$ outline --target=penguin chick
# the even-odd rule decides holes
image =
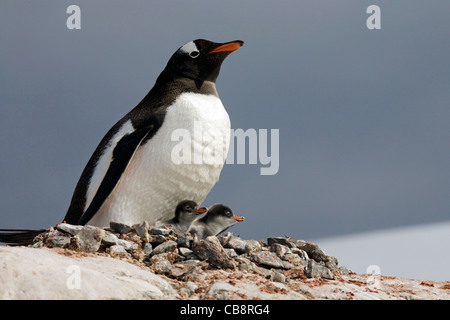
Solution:
[[[244,217],[235,215],[230,208],[222,204],[215,204],[208,209],[207,214],[203,217],[198,219],[193,222],[188,232],[194,235],[197,235],[199,239],[204,239],[209,236],[214,236],[218,234],[222,231],[230,227],[236,223],[244,221],[245,219]]]
[[[162,222],[162,224],[167,225],[171,225],[176,232],[184,234],[188,231],[193,221],[198,218],[199,215],[207,212],[207,209],[203,207],[199,208],[196,202],[189,200],[184,200],[179,202],[175,210],[175,215],[172,219]]]

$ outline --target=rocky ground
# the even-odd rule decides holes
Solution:
[[[77,226],[62,223],[38,236],[31,247],[0,247],[0,299],[209,299],[419,299],[450,299],[450,282],[441,282],[413,280],[374,275],[359,275],[338,264],[337,258],[328,255],[315,244],[286,237],[271,237],[264,240],[243,240],[229,232],[202,240],[186,235],[178,235],[169,227],[153,227],[145,222],[134,227],[111,222],[111,227],[106,229],[90,226]]]

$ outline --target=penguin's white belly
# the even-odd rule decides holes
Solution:
[[[144,221],[154,221],[173,218],[176,204],[182,200],[193,200],[200,205],[218,180],[228,152],[230,133],[230,122],[229,117],[219,98],[215,96],[190,93],[184,93],[168,108],[164,121],[161,127],[151,139],[139,147],[115,188],[89,223],[93,225],[104,227],[109,226],[110,221],[122,222],[130,225]]]

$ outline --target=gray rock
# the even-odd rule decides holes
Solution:
[[[237,265],[233,260],[228,257],[224,249],[217,238],[214,236],[210,236],[205,239],[198,241],[194,241],[192,247],[194,254],[198,256],[201,259],[207,261],[214,266],[221,268],[233,268]]]
[[[151,244],[149,243],[145,243],[143,247],[143,251],[144,253],[147,257],[150,256],[153,250],[153,248]]]
[[[192,280],[190,281],[196,280],[204,273],[203,270],[207,267],[207,263],[197,260],[189,260],[175,263],[171,266],[170,275],[172,277],[183,280]]]
[[[252,263],[252,271],[266,278],[267,279],[269,279],[273,277],[274,272],[270,270],[256,265],[257,264]]]
[[[149,231],[151,235],[161,235],[165,236],[170,234],[172,231],[172,230],[167,228],[161,227],[155,227],[151,229]]]
[[[319,278],[330,279],[330,280],[334,279],[333,275],[330,270],[326,267],[322,265],[311,259],[308,262],[305,272],[306,276],[309,278]]]
[[[117,245],[119,240],[117,236],[112,233],[108,231],[105,231],[105,234],[102,239],[102,243],[107,247],[114,245]]]
[[[81,245],[80,240],[78,235],[76,235],[70,238],[70,242],[68,246],[68,248],[72,250],[79,251],[81,250]]]
[[[227,247],[226,246],[230,240],[231,238],[232,240],[233,236],[231,232],[223,232],[218,238],[220,242],[223,247]]]
[[[261,251],[251,255],[252,261],[253,261],[260,265],[265,266],[276,268],[284,268],[285,265],[284,265],[282,260],[278,257],[274,253],[266,251]]]
[[[197,289],[198,289],[198,285],[191,281],[188,281],[184,284],[186,285],[182,288],[180,290],[181,293],[186,295],[186,297],[189,297],[194,294]]]
[[[76,235],[80,232],[83,227],[84,226],[77,225],[73,225],[65,223],[60,223],[56,225],[56,227],[58,230],[66,232],[72,235]]]
[[[246,243],[245,252],[249,254],[254,253],[261,251],[262,246],[261,245],[259,241],[253,240],[247,240]]]
[[[288,262],[292,264],[292,265],[296,267],[299,266],[306,266],[307,264],[307,260],[303,260],[299,255],[289,252],[290,253],[286,253],[282,258],[283,260]]]
[[[129,252],[136,250],[140,247],[139,246],[137,243],[130,241],[122,239],[118,239],[117,241],[117,245],[123,246],[125,250]]]
[[[223,247],[234,249],[235,252],[239,254],[245,253],[246,251],[247,242],[237,237],[231,237],[227,242],[225,246]]]
[[[171,252],[175,251],[177,247],[177,243],[176,242],[172,240],[169,240],[165,242],[161,244],[160,244],[154,248],[152,254],[155,255],[162,253]]]
[[[284,274],[278,271],[275,271],[273,275],[273,281],[278,282],[285,282],[286,280],[286,278]]]
[[[291,251],[293,254],[297,254],[304,262],[305,265],[309,259],[309,257],[306,251],[296,248],[292,248]]]
[[[309,253],[309,257],[317,262],[326,262],[327,260],[327,256],[324,252],[323,250],[318,247],[317,247]]]
[[[240,271],[247,272],[251,272],[252,270],[252,262],[248,259],[244,257],[240,256],[239,256],[235,258],[235,260],[238,264],[238,268]]]
[[[122,223],[116,222],[110,222],[110,228],[114,231],[121,234],[125,234],[130,232],[132,231],[132,227]]]
[[[288,237],[270,237],[272,238],[267,238],[267,242],[270,247],[272,244],[276,243],[287,246],[290,248],[296,247],[295,246],[294,241],[292,238]]]
[[[332,256],[327,256],[325,266],[333,272],[333,273],[340,272],[339,268],[338,267],[338,261],[336,257]]]
[[[300,249],[308,253],[309,254],[315,250],[320,248],[316,245],[316,244],[302,240],[296,240],[295,242],[295,246],[299,249]]]
[[[2,272],[0,272],[0,300],[15,300],[19,299],[36,300],[122,300],[161,299],[168,300],[181,298],[171,285],[170,280],[150,272],[147,268],[143,268],[129,262],[100,255],[65,255],[59,250],[43,248],[39,249],[24,247],[18,247],[0,246],[0,263]],[[78,268],[80,275],[79,288],[76,281],[70,281],[76,274]]]
[[[233,258],[238,257],[238,255],[234,249],[230,248],[224,248],[224,249],[226,253],[229,258]]]
[[[145,242],[148,243],[150,239],[149,233],[150,227],[151,227],[149,222],[147,221],[141,222],[143,223],[133,225],[133,228],[138,236]]]
[[[131,256],[125,249],[123,246],[119,245],[112,245],[109,249],[110,255],[113,257],[127,257]]]
[[[193,251],[191,249],[184,247],[179,247],[178,250],[181,256],[182,255],[184,257],[191,257],[193,255]]]
[[[153,264],[153,268],[155,272],[155,273],[162,274],[169,274],[171,270],[172,264],[167,260],[159,260]]]
[[[157,273],[164,274],[169,274],[173,263],[177,262],[177,258],[178,254],[175,252],[165,252],[167,253],[162,253],[155,255],[152,256],[149,261],[151,265],[151,268]]]
[[[76,236],[79,238],[80,245],[80,249],[85,252],[92,253],[96,252],[100,249],[101,241],[105,233],[105,231],[101,228],[89,225],[85,225]]]
[[[149,238],[149,243],[150,243],[154,246],[156,246],[168,240],[167,239],[167,238],[162,235],[150,235]]]
[[[68,247],[68,246],[70,242],[70,237],[68,236],[53,236],[55,237],[48,238],[46,242],[46,244],[47,244],[52,247],[57,247],[61,248]]]
[[[290,251],[288,247],[284,245],[277,243],[272,243],[272,244],[270,247],[270,251],[276,253],[278,257],[283,258],[285,254],[289,252],[290,254]]]
[[[177,246],[180,247],[191,248],[192,243],[193,239],[193,237],[191,236],[184,236],[186,237],[181,237],[177,238]]]

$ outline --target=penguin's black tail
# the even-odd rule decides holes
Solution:
[[[26,246],[32,244],[35,237],[40,234],[46,231],[46,229],[31,230],[27,229],[0,229],[0,243],[4,243],[13,246]]]

